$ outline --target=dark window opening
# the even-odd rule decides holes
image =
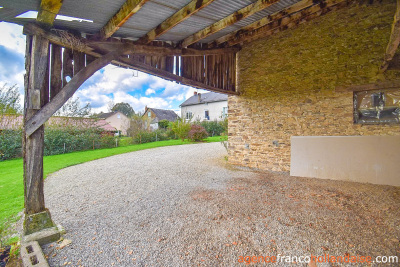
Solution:
[[[205,118],[206,120],[210,120],[209,113],[209,112],[207,109],[205,112]]]

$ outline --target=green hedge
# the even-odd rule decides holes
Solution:
[[[143,131],[139,131],[133,138],[133,143],[135,144],[150,143],[148,142],[162,141],[176,139],[175,134],[170,130],[166,130],[158,129],[160,130],[152,131],[152,132],[144,130]]]
[[[103,135],[100,129],[82,129],[71,127],[65,128],[45,128],[44,147],[44,155],[53,155],[77,151],[104,148],[115,147],[115,139],[113,136]],[[4,130],[0,132],[0,160],[5,160],[22,157],[22,130]]]

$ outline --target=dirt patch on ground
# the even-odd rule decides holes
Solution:
[[[185,232],[197,232],[198,238],[186,246],[194,248],[203,247],[203,249],[194,253],[189,250],[181,256],[193,264],[207,261],[208,265],[230,265],[241,256],[292,256],[313,255],[320,256],[326,254],[333,256],[371,256],[373,261],[376,256],[400,256],[400,188],[385,186],[326,180],[292,177],[284,173],[259,173],[257,179],[236,179],[230,182],[226,190],[208,190],[200,187],[191,193],[192,200],[186,208],[187,213],[196,224],[188,224]],[[349,264],[329,263],[318,266],[347,266]],[[398,267],[398,263],[384,265]],[[366,263],[358,266],[368,266]],[[193,210],[200,211],[193,214]],[[200,220],[197,216],[204,216]],[[282,267],[288,263],[281,263]]]

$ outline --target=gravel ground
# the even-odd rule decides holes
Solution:
[[[300,256],[329,254],[336,256],[357,255],[368,256],[400,256],[400,188],[396,187],[293,177],[285,173],[258,172],[230,167],[223,159],[227,152],[220,143],[211,143],[159,148],[120,155],[94,161],[60,170],[46,179],[45,186],[46,205],[52,213],[53,219],[64,226],[68,233],[63,237],[72,241],[70,245],[61,249],[56,243],[43,247],[51,266],[247,266],[237,261],[246,256]],[[349,266],[349,264],[327,263],[318,263],[318,266]],[[288,266],[287,257],[283,261],[272,266]],[[372,265],[373,266],[400,266],[398,264]],[[355,264],[351,266],[372,266],[365,264]],[[266,266],[254,262],[252,266]],[[300,263],[293,266],[308,266]]]

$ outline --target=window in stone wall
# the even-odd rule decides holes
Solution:
[[[400,89],[392,90],[394,89],[386,89],[388,90],[364,91],[358,92],[354,92],[354,122],[358,124],[385,124],[400,123]]]

